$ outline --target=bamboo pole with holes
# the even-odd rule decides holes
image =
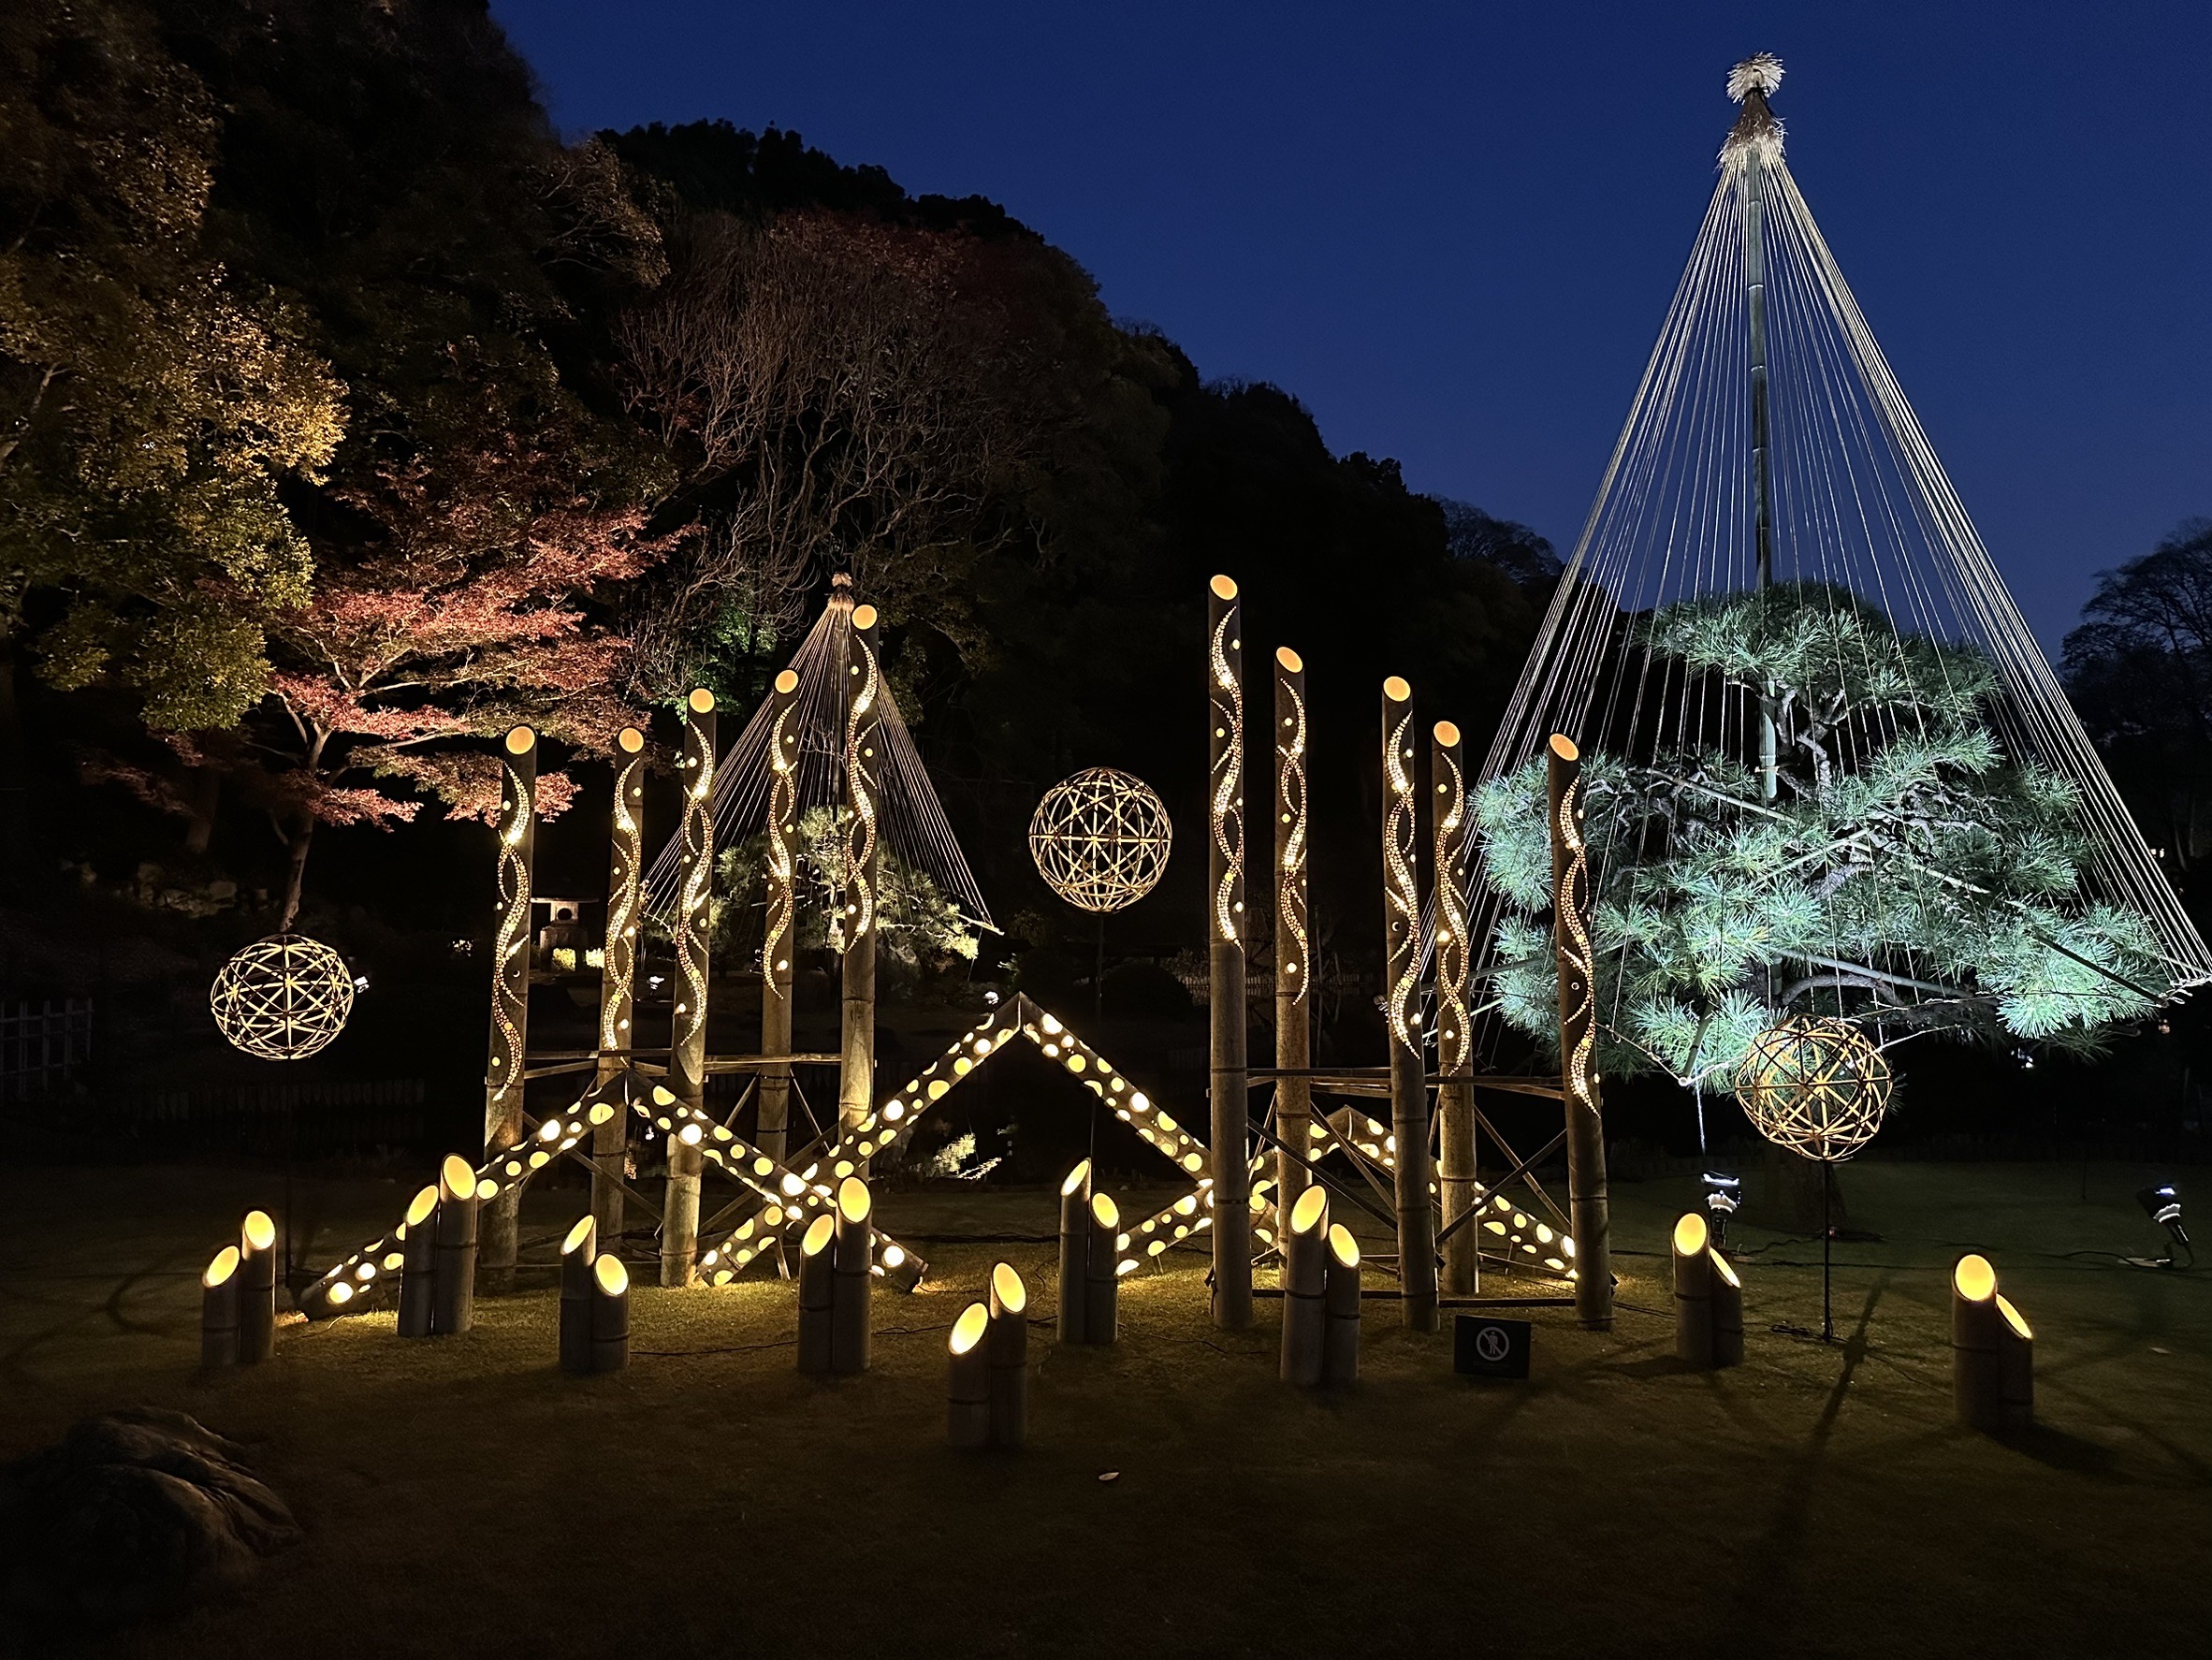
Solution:
[[[245,1216],[240,1230],[239,1360],[241,1364],[256,1364],[272,1357],[274,1349],[277,1229],[273,1219],[264,1211],[255,1208]]]
[[[1340,1223],[1329,1227],[1323,1296],[1324,1320],[1323,1381],[1330,1384],[1347,1384],[1357,1381],[1361,1318],[1361,1252],[1355,1236]]]
[[[1027,1417],[1027,1349],[1026,1287],[1011,1263],[995,1263],[990,1279],[989,1325],[984,1343],[988,1352],[989,1439],[994,1446],[1020,1449],[1026,1442]]]
[[[537,734],[519,724],[507,732],[501,745],[502,792],[498,823],[497,914],[492,959],[493,982],[487,1069],[484,1153],[488,1159],[515,1146],[521,1141],[529,1007],[538,757]],[[482,1255],[488,1290],[510,1289],[517,1252],[520,1184],[511,1184],[495,1198],[483,1225]],[[477,1225],[472,1210],[470,1224],[473,1238]]]
[[[852,1175],[841,1183],[836,1195],[831,1332],[831,1372],[850,1376],[866,1370],[870,1360],[870,1305],[873,1260],[872,1196],[866,1182]]]
[[[762,1054],[772,1057],[792,1053],[796,922],[797,838],[797,789],[800,748],[796,674],[787,668],[775,677],[770,706],[768,737],[769,790],[765,827],[765,915],[762,954]],[[767,1156],[781,1162],[786,1155],[793,1069],[779,1058],[766,1064],[759,1076],[755,1144]]]
[[[229,1367],[240,1362],[241,1303],[240,1274],[240,1253],[237,1246],[226,1245],[217,1253],[200,1277],[203,1286],[200,1365],[205,1368]]]
[[[589,1315],[590,1370],[598,1374],[625,1369],[630,1358],[629,1274],[620,1259],[609,1254],[595,1257],[591,1266],[592,1297]]]
[[[1307,753],[1309,741],[1303,663],[1297,651],[1286,647],[1276,649],[1273,683],[1273,737],[1275,784],[1273,946],[1276,1021],[1275,1065],[1284,1073],[1302,1073],[1311,1068],[1311,967]],[[1311,1080],[1303,1076],[1286,1076],[1277,1080],[1274,1101],[1278,1216],[1286,1216],[1310,1180],[1306,1156],[1310,1145]]]
[[[1327,1190],[1317,1185],[1309,1187],[1290,1207],[1288,1223],[1282,1243],[1282,1321],[1278,1376],[1285,1381],[1306,1389],[1319,1385],[1324,1376],[1327,1316],[1324,1301],[1328,1268],[1329,1204]]]
[[[833,1245],[836,1225],[834,1215],[822,1214],[811,1221],[801,1241],[797,1279],[798,1323],[796,1366],[803,1375],[826,1376],[832,1369],[832,1325],[835,1299]]]
[[[593,1370],[593,1300],[596,1294],[592,1271],[597,1253],[597,1228],[595,1218],[588,1214],[573,1226],[560,1245],[558,1357],[561,1369],[575,1374]]]
[[[611,1085],[628,1063],[614,1052],[634,1047],[634,978],[642,912],[643,829],[642,811],[646,739],[640,729],[626,726],[617,735],[617,764],[612,799],[608,900],[603,949],[596,1079],[602,1088]],[[595,1120],[591,1145],[592,1175],[591,1211],[597,1236],[614,1244],[623,1231],[623,1184],[627,1174],[629,1114],[617,1111]]]
[[[432,1299],[432,1331],[439,1335],[457,1334],[471,1329],[479,1250],[479,1210],[475,1173],[465,1159],[457,1155],[446,1158],[441,1169],[439,1201],[436,1213]]]
[[[1686,1365],[1708,1370],[1715,1364],[1713,1283],[1708,1226],[1703,1216],[1695,1211],[1681,1215],[1671,1233],[1671,1277],[1675,1321],[1676,1357]]]
[[[1058,1289],[1056,1340],[1063,1344],[1081,1344],[1086,1341],[1084,1319],[1085,1268],[1088,1252],[1091,1165],[1087,1159],[1079,1162],[1064,1180],[1060,1189]]]
[[[981,1302],[970,1303],[956,1319],[949,1339],[948,1398],[948,1438],[953,1447],[967,1449],[979,1449],[990,1444],[992,1428],[987,1331],[991,1321],[991,1310]]]
[[[1384,681],[1382,695],[1384,918],[1386,955],[1384,1010],[1388,1039],[1392,1135],[1394,1139],[1393,1184],[1403,1318],[1408,1329],[1428,1332],[1437,1329],[1438,1308],[1429,1112],[1423,1057],[1419,943],[1419,821],[1411,690],[1405,679],[1392,675]]]
[[[1208,648],[1209,725],[1209,944],[1211,1154],[1214,1280],[1212,1304],[1215,1325],[1230,1329],[1248,1327],[1253,1319],[1248,1181],[1247,1019],[1245,979],[1245,785],[1241,606],[1235,581],[1216,575],[1209,584]]]
[[[883,692],[876,608],[866,604],[853,606],[847,636],[844,777],[847,813],[841,972],[842,986],[838,1123],[840,1136],[853,1136],[872,1110],[877,987],[882,755],[880,716]],[[870,1164],[863,1158],[857,1166],[864,1175]]]
[[[1092,1193],[1089,1203],[1089,1224],[1084,1295],[1084,1341],[1094,1346],[1113,1345],[1117,1337],[1119,1210],[1113,1198],[1103,1193]]]
[[[1609,1206],[1599,1073],[1596,1070],[1592,889],[1584,842],[1579,750],[1565,735],[1553,734],[1548,745],[1549,807],[1554,903],[1554,949],[1570,1222],[1576,1247],[1576,1305],[1580,1323],[1589,1330],[1609,1329],[1614,1310],[1609,1260]]]
[[[713,796],[717,753],[717,719],[714,694],[700,687],[686,699],[681,774],[683,803],[679,832],[679,889],[673,928],[677,954],[670,1058],[665,1086],[682,1106],[697,1111],[703,1107],[709,994],[709,937],[714,852]],[[660,1279],[664,1288],[689,1285],[695,1262],[703,1161],[696,1139],[672,1135],[666,1143],[667,1168],[660,1257]]]
[[[1450,1296],[1473,1295],[1480,1290],[1479,1233],[1472,1222],[1454,1227],[1479,1204],[1473,1075],[1473,1037],[1469,993],[1473,948],[1471,909],[1471,817],[1468,807],[1462,733],[1454,723],[1443,721],[1432,728],[1430,795],[1434,905],[1434,994],[1439,1079],[1436,1091],[1441,1217],[1448,1233],[1443,1245],[1442,1289]]]

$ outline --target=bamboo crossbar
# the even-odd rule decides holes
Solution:
[[[1493,1194],[1523,1176],[1530,1168],[1549,1156],[1564,1142],[1565,1132],[1564,1129],[1535,1155],[1524,1160],[1506,1175],[1489,1187],[1488,1191]],[[1481,1214],[1479,1206],[1454,1219],[1438,1236],[1438,1245]]]
[[[1332,1192],[1340,1195],[1386,1226],[1395,1227],[1394,1216],[1367,1204],[1355,1190],[1316,1165],[1308,1164],[1307,1169],[1311,1175],[1324,1184]],[[1252,1132],[1278,1150],[1288,1150],[1283,1141],[1262,1124],[1253,1123]]]
[[[1303,1079],[1316,1087],[1351,1096],[1388,1098],[1388,1068],[1328,1069],[1254,1069],[1247,1072],[1248,1086],[1255,1087],[1286,1079]],[[1541,1078],[1477,1074],[1454,1080],[1440,1076],[1427,1079],[1427,1087],[1433,1092],[1443,1085],[1453,1081],[1470,1083],[1475,1087],[1554,1099],[1564,1099],[1559,1085]]]

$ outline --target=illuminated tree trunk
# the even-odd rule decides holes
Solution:
[[[598,1082],[609,1083],[629,1062],[606,1052],[634,1048],[634,974],[641,917],[642,835],[642,790],[645,768],[645,735],[635,728],[624,727],[616,740],[621,757],[614,782],[608,903],[602,958]],[[595,1128],[592,1144],[592,1213],[597,1236],[614,1244],[621,1237],[630,1113],[619,1110]]]
[[[687,698],[682,764],[683,799],[678,900],[674,925],[677,968],[667,1087],[681,1104],[697,1112],[703,1105],[709,988],[709,933],[713,860],[713,795],[716,757],[715,699],[702,687]],[[697,1147],[673,1135],[667,1141],[667,1171],[661,1248],[661,1282],[665,1288],[689,1285],[695,1260],[703,1158]]]
[[[1273,931],[1276,1027],[1275,1066],[1282,1071],[1304,1071],[1312,1066],[1306,758],[1308,739],[1303,666],[1297,652],[1283,647],[1277,650],[1273,690],[1275,777],[1274,869],[1276,899]],[[1285,1218],[1310,1179],[1305,1155],[1310,1143],[1311,1081],[1303,1076],[1279,1078],[1274,1088],[1278,1216]]]
[[[525,725],[509,730],[502,745],[502,784],[498,833],[498,919],[493,952],[493,990],[487,1074],[484,1153],[487,1159],[516,1145],[521,1138],[528,1025],[537,764],[536,734]],[[480,1254],[488,1291],[511,1289],[517,1250],[521,1183],[510,1185],[495,1199],[483,1223]]]
[[[1579,1320],[1588,1329],[1609,1329],[1612,1319],[1612,1289],[1609,1263],[1609,1214],[1601,1098],[1594,1057],[1595,1024],[1591,924],[1592,887],[1583,836],[1579,748],[1564,735],[1552,735],[1549,748],[1549,802],[1554,898],[1554,945],[1570,1219],[1576,1245],[1576,1303]]]
[[[1244,764],[1241,610],[1233,579],[1216,575],[1210,582],[1208,654],[1210,756],[1209,925],[1211,1142],[1214,1252],[1213,1313],[1216,1325],[1236,1330],[1252,1323],[1250,1218],[1248,1208],[1247,1021],[1244,947]]]
[[[881,750],[880,721],[882,690],[874,606],[854,606],[848,634],[845,783],[848,810],[845,903],[842,918],[842,1010],[838,1112],[840,1135],[854,1135],[872,1109],[878,936]],[[863,1158],[858,1167],[865,1174],[870,1163]]]
[[[1452,722],[1438,722],[1432,733],[1432,839],[1434,890],[1434,982],[1439,1082],[1436,1093],[1442,1221],[1448,1230],[1479,1204],[1473,1087],[1473,1037],[1468,997],[1471,959],[1469,818],[1461,733]],[[1451,1296],[1472,1295],[1479,1290],[1479,1235],[1470,1222],[1451,1232],[1444,1245],[1443,1290]]]
[[[1403,1318],[1410,1330],[1434,1331],[1438,1320],[1428,1101],[1422,1053],[1417,803],[1411,689],[1402,677],[1390,677],[1384,683],[1382,705],[1384,802],[1383,841],[1386,975],[1384,1008],[1387,1027],[1394,1161],[1393,1173]]]
[[[787,668],[774,681],[769,736],[770,788],[766,823],[765,920],[762,955],[762,1053],[772,1057],[792,1053],[797,852],[797,786],[800,753],[796,697],[798,676]],[[765,1155],[781,1162],[786,1156],[792,1070],[787,1061],[770,1061],[759,1074],[755,1143]]]

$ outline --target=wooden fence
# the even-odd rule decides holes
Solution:
[[[93,1002],[90,997],[69,997],[60,1000],[19,1001],[11,1008],[0,1003],[0,1101],[26,1101],[67,1086],[92,1057]]]

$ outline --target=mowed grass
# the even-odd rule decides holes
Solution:
[[[274,1201],[277,1185],[247,1171],[11,1171],[0,1176],[7,1267],[0,1276],[1,1458],[48,1443],[81,1415],[135,1403],[178,1407],[247,1445],[249,1461],[295,1507],[309,1536],[240,1595],[86,1649],[127,1656],[1085,1655],[2204,1654],[2212,1603],[2212,1276],[2137,1272],[2063,1252],[2151,1248],[2157,1236],[2128,1197],[2149,1172],[2072,1167],[1868,1166],[1848,1172],[1853,1223],[1885,1240],[1837,1249],[1837,1348],[1770,1333],[1771,1323],[1818,1324],[1818,1247],[1747,1230],[1748,1363],[1721,1376],[1675,1367],[1663,1244],[1687,1182],[1615,1186],[1620,1316],[1611,1333],[1584,1333],[1565,1309],[1537,1309],[1533,1379],[1484,1385],[1452,1376],[1449,1338],[1405,1332],[1391,1303],[1370,1304],[1360,1385],[1317,1396],[1277,1383],[1275,1304],[1246,1332],[1211,1326],[1199,1259],[1124,1283],[1121,1343],[1099,1351],[1055,1347],[1053,1245],[922,1243],[934,1272],[918,1294],[877,1293],[873,1371],[825,1383],[794,1373],[793,1289],[769,1277],[717,1292],[633,1292],[633,1364],[622,1375],[572,1379],[556,1371],[551,1283],[478,1304],[477,1329],[456,1339],[400,1342],[389,1313],[283,1331],[270,1365],[196,1375],[196,1271],[248,1203]],[[1032,1442],[1019,1456],[955,1454],[943,1444],[945,1330],[1004,1257],[1032,1287]],[[2013,1445],[1965,1433],[1951,1421],[1947,1265],[1965,1245],[1986,1248],[2037,1332],[2039,1430]],[[1050,1233],[1050,1194],[889,1195],[882,1220],[903,1236]],[[404,1201],[404,1184],[303,1185],[298,1201],[320,1261],[380,1230]],[[532,1194],[525,1233],[549,1235],[582,1206],[575,1188]]]

